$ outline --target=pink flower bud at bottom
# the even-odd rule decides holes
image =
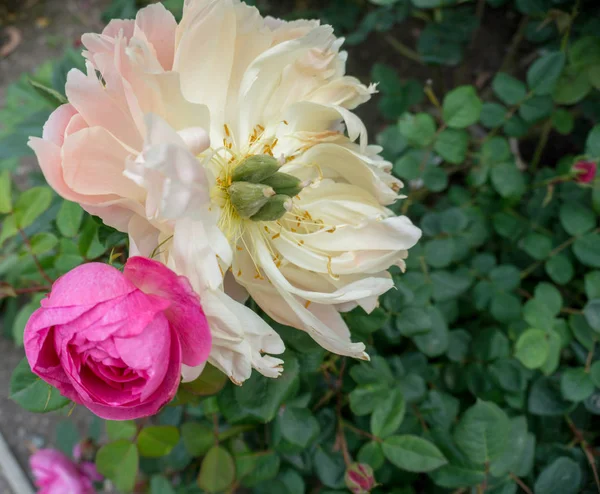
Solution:
[[[352,463],[347,469],[344,477],[346,486],[353,494],[367,494],[375,487],[376,483],[373,470],[369,465],[360,463]]]
[[[576,174],[575,181],[581,183],[589,183],[593,181],[595,177],[597,169],[597,165],[593,162],[583,161],[579,161],[573,165],[573,170]]]

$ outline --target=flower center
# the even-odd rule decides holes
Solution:
[[[220,171],[211,194],[213,201],[221,208],[220,229],[234,242],[242,236],[246,222],[262,222],[277,221],[293,208],[293,198],[307,185],[295,176],[278,171],[283,162],[273,157],[272,149],[273,143],[263,145],[257,137],[257,131],[249,138],[247,154],[240,156],[234,151],[228,128],[225,125],[224,155],[216,153],[213,157]]]

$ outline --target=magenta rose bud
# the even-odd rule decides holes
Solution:
[[[580,183],[589,183],[593,181],[595,177],[597,169],[596,163],[592,162],[582,161],[578,161],[573,167],[576,174],[575,180]]]
[[[369,465],[361,463],[352,463],[347,469],[345,475],[345,483],[347,488],[354,494],[368,494],[376,485],[373,469]]]
[[[142,257],[133,257],[127,261],[123,273],[111,266],[99,263],[90,263],[79,266],[60,278],[53,284],[51,292],[27,323],[24,338],[26,354],[32,371],[73,401],[85,406],[102,418],[114,420],[132,419],[155,414],[174,397],[180,380],[182,365],[197,366],[207,360],[211,347],[211,334],[199,299],[186,278],[177,275],[161,263]]]
[[[30,465],[36,486],[39,494],[94,494],[93,481],[102,480],[102,477],[91,478],[66,456],[62,453],[56,450],[50,449],[41,449],[34,453],[30,458]]]

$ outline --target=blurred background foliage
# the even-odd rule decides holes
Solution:
[[[168,494],[239,492],[290,494],[347,492],[345,472],[354,461],[371,466],[377,485],[372,492],[384,494],[465,493],[590,494],[600,492],[598,473],[600,421],[600,180],[578,172],[594,170],[600,156],[600,4],[595,0],[301,0],[295,1],[255,0],[262,13],[287,18],[319,18],[346,38],[350,73],[379,83],[379,96],[358,111],[398,177],[405,181],[407,198],[393,207],[421,226],[425,237],[410,253],[406,275],[393,271],[396,288],[382,297],[380,306],[370,316],[356,309],[345,316],[355,339],[366,342],[372,362],[357,362],[326,353],[304,333],[275,324],[287,345],[285,374],[275,381],[256,374],[242,387],[235,387],[211,368],[196,382],[182,387],[175,402],[150,423],[106,423],[107,441],[100,442],[96,424],[89,435],[99,469],[122,491]],[[78,264],[95,259],[124,262],[126,238],[55,195],[34,172],[24,193],[12,182],[10,172],[16,170],[29,135],[40,135],[45,118],[63,100],[66,71],[82,64],[78,49],[70,48],[60,61],[49,61],[8,88],[0,133],[0,294],[4,331],[20,346],[25,323],[49,282]],[[65,400],[34,378],[25,364],[18,367],[11,388],[14,399],[29,410],[44,411],[65,406]],[[113,0],[103,19],[133,17],[144,2]],[[164,5],[180,17],[183,0],[165,0]],[[65,433],[62,441],[77,442],[77,436]]]

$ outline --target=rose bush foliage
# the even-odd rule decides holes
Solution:
[[[377,99],[363,115],[397,178],[404,182],[407,199],[392,206],[397,214],[407,214],[424,234],[409,254],[406,274],[392,270],[395,289],[385,293],[370,316],[359,308],[343,315],[354,340],[364,343],[372,361],[363,362],[327,353],[306,334],[272,321],[251,299],[246,303],[275,329],[285,344],[285,372],[275,380],[254,372],[241,388],[228,381],[215,367],[207,366],[199,379],[181,385],[175,398],[151,422],[94,422],[82,444],[100,472],[123,492],[171,493],[238,492],[298,494],[308,492],[332,493],[373,487],[372,492],[398,494],[452,492],[598,493],[600,386],[600,182],[596,174],[600,151],[600,11],[593,0],[492,0],[473,2],[426,0],[327,1],[323,2],[256,2],[263,13],[292,18],[316,17],[334,26],[350,53],[350,73],[365,82],[379,82]],[[128,254],[127,237],[53,193],[38,172],[31,175],[27,189],[11,180],[30,134],[40,135],[43,122],[64,99],[66,72],[83,61],[72,48],[61,61],[47,63],[9,88],[0,131],[0,289],[3,329],[21,346],[25,325],[52,281],[83,263],[96,260],[122,269]],[[65,424],[57,433],[58,447],[69,454],[75,441],[68,418],[69,399],[37,378],[24,360],[16,370],[11,383],[11,397],[29,411],[65,413]],[[133,18],[143,2],[114,0],[104,18]],[[181,0],[163,2],[177,18],[183,10]],[[509,34],[494,45],[485,32],[500,32],[499,25]]]

